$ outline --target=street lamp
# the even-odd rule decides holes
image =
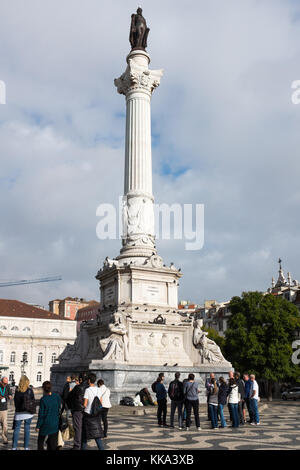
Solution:
[[[21,375],[25,375],[25,367],[28,363],[28,359],[27,361],[26,356],[23,356],[22,360],[21,361]]]

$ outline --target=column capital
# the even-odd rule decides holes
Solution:
[[[130,55],[127,59],[128,63],[126,70],[119,78],[114,80],[114,83],[117,88],[117,90],[120,94],[124,94],[125,96],[132,91],[136,91],[145,92],[151,96],[153,90],[159,86],[161,78],[163,74],[163,70],[150,70],[146,64],[138,63],[138,57],[134,56],[130,59]]]

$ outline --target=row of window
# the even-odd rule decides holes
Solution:
[[[37,364],[38,364],[42,365],[44,360],[44,354],[41,352],[39,352],[37,358]],[[16,362],[16,352],[14,351],[13,350],[10,354],[10,364],[15,364]],[[55,352],[51,354],[51,363],[54,364],[57,358],[57,356]],[[22,360],[23,362],[28,361],[28,353],[26,352],[25,351],[22,355]],[[4,354],[3,350],[0,350],[0,363],[1,365],[4,361]]]
[[[10,371],[9,376],[9,382],[11,383],[15,382],[15,375],[13,371]],[[36,381],[38,382],[42,382],[42,373],[40,372],[38,372],[36,377]]]
[[[9,330],[14,331],[20,331],[19,327],[15,326],[14,326]],[[1,325],[0,328],[0,330],[5,331],[3,330],[7,330],[7,327],[5,325]],[[28,331],[32,331],[31,330],[29,327],[25,327],[21,330],[26,332]],[[53,333],[59,333],[59,330],[56,328],[55,328],[50,332]]]

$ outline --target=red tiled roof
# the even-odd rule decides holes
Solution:
[[[62,318],[55,314],[43,309],[38,308],[20,301],[14,300],[4,299],[0,299],[0,316],[14,317],[31,318],[46,319],[61,320]],[[63,320],[72,321],[72,320],[64,318]]]

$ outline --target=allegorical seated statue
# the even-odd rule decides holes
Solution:
[[[108,325],[109,333],[108,337],[100,340],[100,346],[103,352],[103,360],[111,360],[128,361],[128,343],[127,330],[124,319],[123,315],[116,313],[118,314],[114,314],[112,322]]]
[[[207,338],[208,332],[202,331],[203,323],[203,319],[199,319],[194,321],[193,343],[196,348],[199,349],[199,354],[200,352],[202,358],[202,362],[213,363],[227,362],[223,355],[219,346],[211,339]]]
[[[141,49],[145,50],[147,46],[147,40],[148,34],[150,30],[147,26],[146,21],[142,14],[142,9],[138,8],[136,14],[132,14],[131,19],[131,24],[129,40],[133,50],[134,49]]]

